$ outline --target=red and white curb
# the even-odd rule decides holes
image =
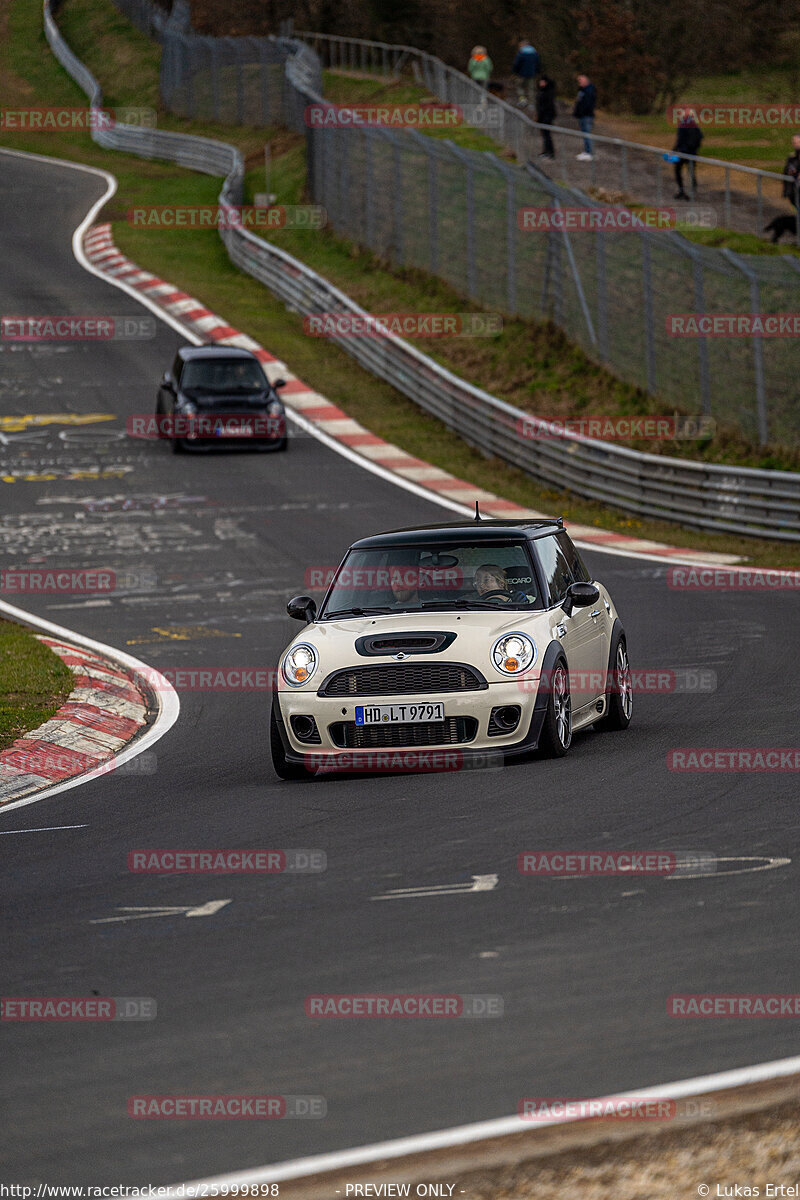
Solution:
[[[280,396],[302,424],[317,432],[326,441],[336,443],[365,465],[394,476],[420,494],[426,494],[458,512],[474,511],[475,501],[480,503],[481,513],[489,517],[516,519],[545,515],[495,495],[411,455],[368,430],[297,377],[280,361],[247,335],[239,331],[196,299],[138,266],[121,253],[114,244],[110,223],[90,227],[83,235],[82,250],[95,272],[103,275],[132,293],[138,293],[152,311],[160,310],[203,341],[249,349],[261,361],[271,382],[281,377],[287,381]],[[601,550],[663,560],[731,564],[739,562],[738,556],[686,549],[569,522],[570,536],[583,545]]]
[[[109,764],[147,725],[150,705],[144,685],[135,673],[94,652],[50,636],[36,635],[39,640],[51,648],[74,673],[74,687],[65,704],[44,724],[15,741],[12,746],[0,753],[0,807]]]

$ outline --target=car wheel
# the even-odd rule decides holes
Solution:
[[[184,453],[185,447],[182,439],[175,437],[171,439],[171,447],[173,454]]]
[[[561,658],[556,664],[550,675],[551,689],[538,747],[544,756],[558,758],[563,757],[570,747],[572,736],[572,712],[568,673],[565,661]]]
[[[628,657],[625,634],[618,628],[613,636],[609,659],[609,683],[606,690],[606,714],[594,724],[598,730],[607,731],[621,730],[627,728],[631,721],[633,697],[631,674]]]
[[[270,743],[273,766],[280,779],[289,780],[310,779],[311,773],[298,764],[288,762],[286,757],[275,714],[273,709],[270,719]]]

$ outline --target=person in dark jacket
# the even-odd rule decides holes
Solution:
[[[573,109],[573,116],[578,119],[580,128],[584,135],[584,150],[576,156],[580,161],[591,161],[593,156],[592,142],[589,136],[594,124],[594,117],[597,95],[595,86],[586,74],[580,74],[576,77],[580,88]]]
[[[543,73],[538,79],[537,86],[536,119],[540,124],[551,125],[555,123],[557,113],[556,102],[556,90],[554,81]],[[548,129],[541,130],[542,138],[542,149],[541,158],[554,159],[555,153],[552,136]]]
[[[673,150],[673,154],[685,154],[698,155],[703,136],[694,111],[690,109],[681,119],[678,126],[676,140]],[[688,165],[689,171],[689,184],[692,198],[696,191],[696,162],[680,158],[675,164],[675,177],[678,188],[675,199],[691,199],[684,190],[682,174],[684,165]]]
[[[800,211],[800,134],[795,134],[792,139],[793,151],[787,159],[783,169],[783,174],[791,176],[791,181],[785,180],[783,184],[783,196]]]
[[[539,70],[539,57],[538,53],[527,38],[522,38],[519,43],[517,53],[513,62],[512,71],[517,80],[518,104],[523,107],[534,100],[534,82]]]

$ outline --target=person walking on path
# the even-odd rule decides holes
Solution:
[[[584,150],[576,156],[579,161],[591,161],[593,157],[592,141],[589,136],[593,128],[597,93],[594,85],[586,74],[578,74],[577,79],[579,89],[573,111],[573,116],[578,119],[580,128],[584,135]]]
[[[486,94],[493,69],[493,64],[484,46],[478,46],[473,47],[468,65],[468,73],[471,79],[481,87],[483,92],[480,103],[486,105]]]
[[[537,122],[544,125],[553,125],[557,116],[556,99],[556,90],[554,81],[543,73],[537,80],[536,113]],[[551,132],[547,129],[542,129],[542,151],[539,158],[555,159],[555,152]]]
[[[800,212],[800,134],[794,134],[792,140],[793,151],[787,159],[783,169],[783,174],[790,176],[791,180],[784,180],[783,187],[783,196]]]
[[[688,110],[682,117],[678,126],[676,140],[673,150],[674,155],[698,155],[703,134],[699,126],[695,110]],[[678,191],[675,195],[675,199],[687,200],[695,197],[696,187],[696,164],[693,159],[689,160],[679,156],[675,164],[675,175]],[[684,165],[688,166],[689,182],[691,197],[684,191],[682,174]]]
[[[518,104],[524,108],[528,103],[533,103],[534,97],[534,82],[539,70],[539,57],[538,53],[527,38],[522,38],[519,43],[517,53],[514,60],[512,71],[517,80]]]

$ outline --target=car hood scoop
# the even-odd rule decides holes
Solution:
[[[449,647],[457,636],[454,632],[424,631],[373,634],[356,639],[355,648],[360,655],[370,657],[395,655],[400,653],[407,654],[432,654],[437,653]]]

